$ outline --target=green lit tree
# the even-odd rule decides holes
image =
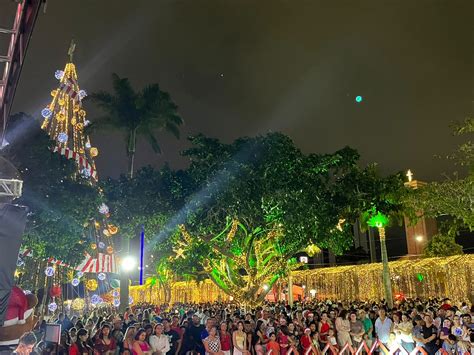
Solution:
[[[235,219],[227,224],[226,228],[220,233],[216,235],[209,235],[191,236],[186,230],[184,226],[180,226],[182,237],[175,244],[175,259],[173,263],[179,263],[189,257],[201,264],[207,276],[222,290],[233,297],[235,301],[247,307],[252,307],[262,303],[267,293],[278,279],[300,266],[293,257],[295,250],[290,249],[285,241],[284,229],[277,224],[266,228],[259,228],[249,231]]]

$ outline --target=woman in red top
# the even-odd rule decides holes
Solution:
[[[221,351],[226,355],[230,355],[230,351],[232,347],[232,338],[230,334],[227,329],[227,323],[223,321],[220,325],[220,330],[219,334],[221,346]]]
[[[71,345],[69,349],[69,355],[91,355],[93,354],[93,350],[87,343],[88,337],[88,333],[86,329],[82,328],[77,332],[77,338],[76,342]]]
[[[321,347],[325,347],[328,342],[328,333],[331,326],[330,320],[329,320],[327,312],[323,312],[321,316],[321,319],[318,325],[319,339],[320,345],[321,343]]]
[[[101,329],[96,339],[94,347],[94,353],[97,355],[114,355],[117,347],[115,339],[112,337],[110,337],[110,331],[111,329],[109,324],[104,324]]]

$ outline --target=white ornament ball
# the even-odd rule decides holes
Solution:
[[[67,133],[63,132],[62,132],[58,134],[58,141],[61,143],[66,143],[68,141],[68,137]]]
[[[104,273],[99,273],[98,275],[98,279],[101,281],[105,280],[106,278],[106,274]]]
[[[50,303],[48,306],[48,310],[52,312],[56,311],[57,307],[58,307],[56,303],[54,302]]]
[[[75,278],[71,281],[71,283],[74,287],[78,286],[80,282],[79,279]]]
[[[55,271],[53,267],[50,266],[46,268],[45,271],[45,275],[49,277],[52,277],[55,273]]]

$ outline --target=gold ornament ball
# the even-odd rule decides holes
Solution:
[[[90,149],[90,153],[92,157],[94,157],[98,156],[99,153],[97,148],[96,147],[93,147]]]
[[[79,110],[79,115],[83,117],[87,116],[86,115],[86,114],[85,110],[81,110],[83,109]]]
[[[61,122],[65,120],[66,117],[65,116],[63,113],[58,113],[56,116],[57,121]]]
[[[113,252],[114,251],[112,246],[108,246],[106,250],[108,254],[112,254]]]
[[[51,92],[51,96],[54,96],[52,97],[56,96],[58,91],[56,90],[52,90]]]
[[[108,231],[111,235],[115,235],[118,231],[118,227],[114,225],[110,224],[108,226]]]
[[[86,281],[86,288],[90,291],[95,291],[97,289],[98,285],[98,284],[97,280],[93,279]]]
[[[81,311],[83,310],[85,306],[85,302],[84,300],[80,298],[77,298],[73,300],[71,304],[71,308],[75,311]]]
[[[104,229],[103,232],[104,235],[108,237],[110,237],[111,236],[108,230],[106,229]]]
[[[84,126],[83,124],[79,122],[79,124],[78,122],[75,126],[76,130],[81,131],[83,130]]]
[[[97,249],[97,244],[96,243],[92,243],[90,247],[92,247],[90,248],[94,250]]]
[[[71,120],[71,124],[74,125],[76,125],[76,121],[77,122],[75,118],[72,118]]]
[[[79,105],[74,105],[73,110],[73,112],[77,113],[77,111],[78,113],[80,109]]]
[[[63,106],[65,104],[65,100],[63,99],[59,99],[58,101],[59,105]]]

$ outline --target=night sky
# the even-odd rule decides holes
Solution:
[[[40,111],[50,100],[50,91],[58,85],[53,71],[63,69],[70,40],[74,37],[77,43],[75,58],[81,87],[91,92],[101,89],[109,90],[112,71],[129,78],[137,89],[154,81],[171,94],[186,122],[179,142],[166,135],[160,135],[164,155],[156,156],[145,142],[138,145],[137,166],[149,164],[157,166],[168,160],[172,167],[182,167],[186,163],[177,153],[187,146],[186,136],[200,132],[229,142],[242,135],[254,135],[271,131],[281,131],[289,135],[304,152],[327,153],[348,145],[360,150],[364,163],[377,161],[385,173],[411,168],[419,179],[431,180],[441,178],[441,173],[451,169],[451,165],[432,156],[450,152],[458,141],[451,136],[449,123],[473,114],[473,40],[472,19],[474,2],[470,0],[396,0],[327,1],[273,0],[148,0],[144,1],[106,0],[48,0],[47,12],[39,16],[19,85],[13,112],[24,111],[39,117]],[[93,136],[93,144],[99,147],[98,167],[100,176],[124,174],[127,166],[124,144],[120,135],[99,133]],[[97,114],[90,102],[85,106],[91,122]],[[11,1],[0,0],[5,8],[15,6]],[[357,95],[363,95],[362,103],[354,102]]]

